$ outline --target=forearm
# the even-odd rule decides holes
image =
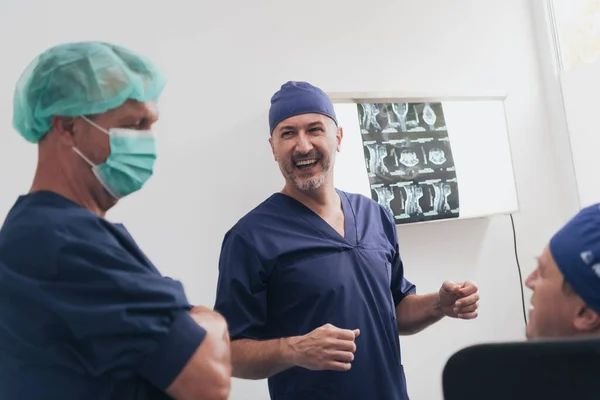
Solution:
[[[408,295],[400,302],[396,308],[396,312],[398,328],[401,335],[411,335],[419,332],[442,319],[443,314],[439,306],[439,297],[438,293],[423,295]]]
[[[229,397],[231,382],[230,344],[227,323],[221,315],[202,306],[195,307],[190,314],[194,321],[206,331],[204,338],[194,353],[173,381],[165,391],[171,398],[180,400],[197,399],[225,400]]]
[[[240,339],[231,342],[232,368],[232,376],[244,379],[265,379],[294,366],[293,355],[293,351],[290,342],[292,338],[261,341],[246,339]]]

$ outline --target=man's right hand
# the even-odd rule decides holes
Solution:
[[[326,324],[303,336],[293,337],[288,339],[288,343],[292,351],[292,358],[295,365],[312,370],[323,370],[348,371],[351,367],[351,363],[354,359],[354,353],[356,350],[355,338],[361,333],[358,329],[352,330],[338,328],[330,324]]]

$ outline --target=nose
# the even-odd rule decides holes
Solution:
[[[535,281],[537,277],[537,270],[534,270],[527,278],[525,282],[526,287],[530,289],[530,290],[534,290],[535,282]]]
[[[296,148],[295,150],[300,153],[307,153],[312,150],[313,146],[308,135],[303,131],[297,135]]]

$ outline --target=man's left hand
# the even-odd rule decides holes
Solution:
[[[454,318],[465,319],[475,319],[478,315],[478,303],[479,299],[478,288],[474,282],[468,281],[460,283],[456,283],[451,281],[445,281],[439,291],[439,301],[438,306],[443,315]]]

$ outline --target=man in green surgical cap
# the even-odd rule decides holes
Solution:
[[[220,315],[206,308],[189,304],[180,283],[162,276],[122,225],[108,222],[103,216],[121,198],[141,189],[152,174],[156,155],[156,141],[152,128],[158,117],[157,102],[165,85],[165,76],[149,59],[126,48],[102,42],[80,42],[60,45],[45,51],[32,62],[20,78],[14,96],[14,127],[27,141],[38,144],[39,154],[38,166],[30,191],[17,199],[0,230],[0,399],[7,399],[227,399],[230,388],[229,340],[226,323]]]

